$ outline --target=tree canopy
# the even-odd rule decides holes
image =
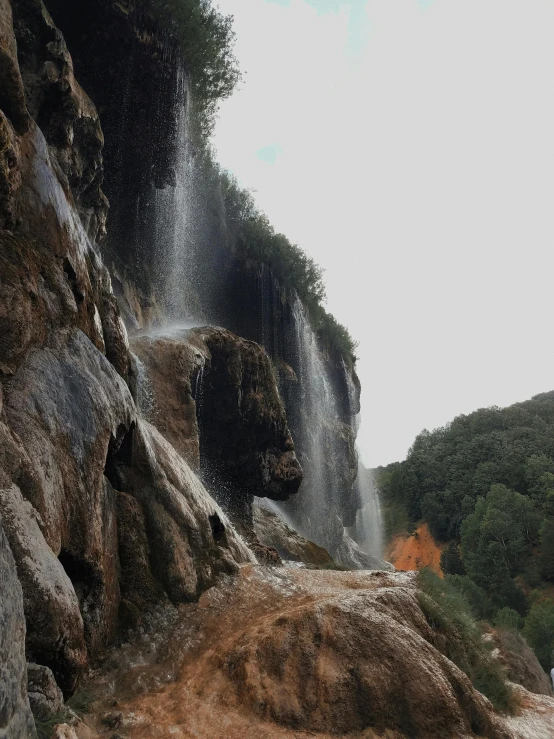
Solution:
[[[525,626],[529,634],[540,634],[550,622],[550,609],[554,609],[549,584],[554,581],[554,392],[548,392],[503,409],[491,407],[458,417],[445,426],[431,432],[424,430],[415,440],[405,461],[376,470],[390,532],[396,533],[398,522],[407,521],[408,530],[424,519],[437,540],[448,543],[440,561],[448,579],[466,596],[478,617],[492,619],[526,617]],[[539,592],[539,605],[532,605]]]
[[[143,7],[150,12],[160,27],[178,46],[183,57],[190,80],[196,119],[201,136],[207,138],[212,131],[219,102],[231,95],[241,78],[238,62],[234,54],[235,34],[233,28],[233,16],[223,14],[212,4],[212,0],[142,0]]]

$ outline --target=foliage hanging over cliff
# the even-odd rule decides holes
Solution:
[[[228,223],[237,235],[237,242],[245,257],[267,264],[275,275],[284,286],[297,292],[300,299],[309,312],[312,325],[323,344],[339,353],[350,366],[355,362],[357,345],[346,328],[324,309],[325,289],[322,277],[324,271],[298,245],[291,243],[286,236],[275,231],[265,214],[259,210],[250,191],[240,188],[235,178],[224,172],[219,172]]]
[[[212,5],[212,0],[143,0],[145,8],[149,9],[162,29],[179,44],[190,78],[192,89],[192,95],[197,112],[201,134],[207,136],[211,133],[219,101],[230,96],[241,77],[237,60],[233,51],[235,40],[232,16],[223,14]]]
[[[449,424],[432,432],[424,431],[417,437],[405,461],[380,469],[377,476],[385,507],[402,508],[411,524],[425,519],[435,539],[451,542],[441,561],[444,569],[464,591],[481,617],[491,618],[508,607],[525,617],[531,603],[527,594],[536,589],[547,594],[554,577],[554,391],[504,409],[494,407],[456,418]],[[533,619],[541,609],[533,608]]]

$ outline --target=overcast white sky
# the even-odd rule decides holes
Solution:
[[[362,384],[362,426],[359,441],[365,463],[373,466],[403,459],[416,434],[483,406],[509,404],[554,388],[554,0],[217,0],[221,10],[235,15],[236,52],[246,76],[241,90],[223,104],[215,138],[219,159],[246,186],[256,189],[258,203],[277,227],[324,266],[329,308],[360,343],[358,369]]]

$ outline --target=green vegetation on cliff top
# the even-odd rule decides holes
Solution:
[[[202,136],[207,138],[213,129],[219,101],[230,96],[241,78],[238,62],[234,54],[235,34],[233,30],[233,17],[222,13],[214,7],[211,0],[142,0],[142,6],[151,12],[158,24],[179,46],[189,75],[199,132]]]
[[[449,582],[462,592],[471,604],[477,617],[501,623],[524,625],[524,633],[545,669],[551,669],[554,644],[554,391],[502,409],[493,406],[455,419],[449,424],[432,432],[425,430],[416,439],[405,461],[377,469],[377,477],[383,500],[390,535],[404,524],[409,529],[424,519],[437,541],[448,542],[441,559],[441,564]]]
[[[244,256],[267,264],[275,276],[283,286],[295,291],[308,311],[312,325],[321,342],[326,348],[335,349],[344,358],[348,365],[352,366],[356,359],[356,343],[346,328],[324,309],[325,289],[322,277],[323,271],[300,247],[290,242],[286,236],[276,232],[266,216],[257,208],[251,192],[239,187],[235,178],[225,172],[220,172],[219,175],[226,208],[227,219],[237,233],[237,242]]]

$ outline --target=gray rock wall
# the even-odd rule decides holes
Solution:
[[[23,613],[23,600],[21,587],[17,577],[15,562],[2,526],[2,521],[0,517],[0,739],[32,739],[36,734],[27,694],[27,675],[25,655],[25,621]]]

